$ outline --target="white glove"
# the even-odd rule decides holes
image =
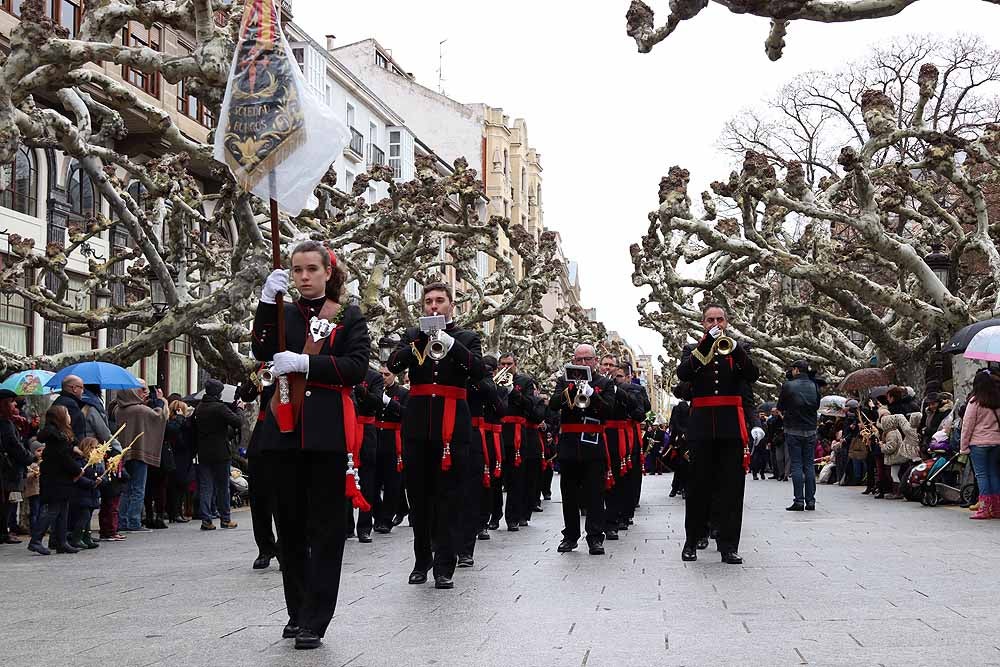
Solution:
[[[594,390],[592,386],[588,383],[582,383],[579,387],[579,391],[586,397],[590,397],[594,394]]]
[[[437,336],[437,340],[442,343],[445,349],[445,354],[447,354],[451,349],[455,341],[455,339],[445,331],[440,331]]]
[[[715,326],[710,329],[708,333],[713,339],[717,339],[723,335],[723,331],[719,326]]]
[[[391,400],[389,396],[385,393],[383,393],[382,400],[384,406],[386,406],[390,404]]]
[[[289,281],[288,271],[283,269],[274,269],[266,280],[261,293],[261,301],[265,303],[272,304],[276,304],[276,295],[279,293],[287,293],[288,289]]]
[[[275,375],[280,376],[286,375],[292,373],[300,373],[307,374],[309,369],[309,355],[285,351],[274,354],[273,363],[273,371]]]

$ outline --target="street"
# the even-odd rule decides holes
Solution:
[[[39,557],[20,546],[0,546],[0,637],[0,663],[6,667],[56,665],[93,666],[206,665],[478,665],[859,665],[1000,664],[1000,635],[995,618],[1000,521],[972,522],[963,510],[868,498],[858,487],[820,487],[816,513],[788,513],[792,484],[748,479],[741,566],[721,565],[713,544],[696,563],[682,564],[683,502],[668,496],[670,476],[644,477],[643,500],[633,527],[601,557],[588,556],[585,546],[571,554],[556,554],[561,518],[558,492],[528,528],[516,533],[494,532],[492,541],[478,543],[475,568],[457,571],[453,592],[406,584],[412,557],[410,532],[405,524],[369,545],[347,544],[340,602],[322,649],[299,653],[279,635],[286,620],[279,571],[250,569],[255,554],[248,511],[234,513],[239,529],[204,533],[195,522],[129,538],[80,555]]]

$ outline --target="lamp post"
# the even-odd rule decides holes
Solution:
[[[169,304],[167,301],[166,295],[160,280],[150,271],[150,285],[151,305],[153,313],[157,320],[162,319],[166,314],[169,308]]]
[[[398,344],[400,339],[396,334],[382,336],[378,341],[379,353],[379,359],[381,363],[385,364]]]
[[[942,251],[944,247],[941,243],[931,243],[931,253],[924,258],[925,262],[946,288],[950,290],[951,264],[950,256]]]

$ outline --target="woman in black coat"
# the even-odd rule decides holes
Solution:
[[[7,526],[8,517],[11,512],[11,507],[8,501],[11,492],[20,490],[27,468],[32,463],[33,458],[24,446],[13,420],[15,415],[15,393],[4,389],[0,393],[0,544],[18,544],[22,542],[11,536],[8,531],[16,526]]]
[[[299,244],[291,254],[292,275],[301,299],[292,303],[282,300],[288,288],[288,272],[276,269],[266,281],[254,321],[252,347],[255,358],[271,362],[276,377],[288,376],[292,403],[281,405],[272,386],[253,436],[274,476],[278,537],[288,620],[282,636],[296,639],[296,649],[318,648],[336,607],[345,537],[345,476],[349,452],[358,464],[360,445],[355,439],[357,421],[352,400],[353,387],[364,380],[368,366],[370,342],[366,320],[358,307],[340,305],[346,274],[337,266],[335,256],[320,243],[309,241]],[[277,326],[277,299],[281,298],[286,332],[286,351],[278,352]],[[279,415],[288,422],[279,424]]]
[[[190,520],[183,515],[184,501],[194,477],[194,461],[195,449],[190,424],[187,417],[188,405],[180,400],[174,400],[169,404],[170,416],[165,429],[164,448],[172,453],[173,469],[168,480],[167,489],[167,506],[171,523],[185,523]]]
[[[76,494],[75,481],[82,476],[83,470],[74,460],[72,448],[74,436],[68,411],[63,406],[53,406],[46,412],[44,425],[37,438],[45,445],[40,466],[40,478],[41,514],[33,530],[28,549],[42,555],[50,555],[50,549],[54,549],[59,553],[75,553],[79,550],[67,544],[67,527],[70,501]],[[43,546],[42,537],[51,528],[48,549]]]

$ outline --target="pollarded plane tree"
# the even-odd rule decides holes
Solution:
[[[626,34],[634,39],[640,53],[647,53],[673,33],[684,22],[695,18],[711,4],[719,5],[736,14],[747,15],[770,19],[770,26],[764,42],[765,54],[774,62],[782,57],[788,28],[793,21],[829,23],[847,23],[895,16],[919,0],[669,0],[669,15],[662,25],[656,26],[654,9],[641,0],[632,0],[626,15]],[[1000,4],[1000,0],[980,0],[992,4]]]
[[[660,206],[650,214],[648,232],[632,249],[635,285],[651,289],[639,305],[641,323],[662,333],[666,347],[677,346],[679,333],[699,335],[700,304],[706,299],[722,302],[729,311],[734,337],[755,345],[769,382],[777,383],[790,360],[805,357],[834,377],[871,363],[895,365],[899,379],[920,387],[929,353],[958,328],[1000,309],[998,225],[991,222],[1000,171],[1000,113],[995,94],[1000,75],[1000,56],[972,38],[944,43],[915,39],[897,43],[841,73],[804,75],[782,91],[765,111],[740,116],[727,126],[722,146],[743,158],[740,168],[701,196],[701,211],[694,211],[687,191],[690,174],[677,166],[660,182]]]
[[[243,7],[204,0],[163,1],[109,0],[89,4],[75,39],[45,16],[41,0],[26,0],[21,7],[21,23],[11,32],[11,54],[0,61],[0,162],[10,161],[21,146],[58,150],[76,160],[110,210],[110,217],[98,213],[71,225],[66,236],[36,248],[33,240],[11,235],[0,275],[0,286],[30,302],[32,309],[70,334],[129,329],[133,335],[98,350],[27,355],[0,348],[0,375],[27,367],[56,368],[92,358],[128,365],[187,335],[200,363],[216,375],[237,381],[253,363],[248,356],[249,326],[260,285],[269,270],[270,231],[267,204],[240,189],[224,166],[212,160],[211,136],[198,140],[183,133],[165,110],[148,102],[135,88],[105,73],[104,65],[126,66],[139,74],[182,85],[218,118]],[[328,242],[359,281],[361,300],[370,308],[374,332],[387,331],[413,321],[415,309],[400,297],[409,278],[421,282],[450,266],[472,285],[469,258],[481,250],[497,258],[497,276],[484,276],[462,296],[470,324],[536,311],[546,269],[546,243],[530,244],[504,219],[479,220],[472,212],[482,186],[462,159],[451,170],[433,170],[421,165],[413,182],[397,183],[384,168],[358,178],[352,193],[338,191],[333,170],[316,190],[317,208],[281,218],[281,250],[285,256],[300,239],[315,238]],[[193,38],[194,48],[189,54],[175,55],[115,42],[129,23],[172,28]],[[78,294],[117,293],[126,296],[92,308],[89,300],[70,297],[67,267],[73,257],[84,258],[90,270]],[[497,236],[505,232],[530,269],[524,282],[513,281],[509,261],[497,256]],[[374,204],[364,202],[357,187],[371,179],[390,183],[390,197]],[[102,257],[94,250],[98,237],[115,227],[129,239]]]

